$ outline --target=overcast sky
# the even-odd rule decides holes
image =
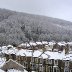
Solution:
[[[72,0],[0,0],[0,8],[4,8],[17,11],[30,13],[35,14],[43,15],[53,17],[62,19],[70,21],[72,21]]]

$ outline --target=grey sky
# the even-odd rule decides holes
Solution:
[[[44,15],[53,17],[63,19],[70,21],[72,21],[72,0],[0,0],[0,8],[4,8],[17,11],[30,13],[35,14]]]

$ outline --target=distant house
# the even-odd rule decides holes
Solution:
[[[7,48],[9,49],[14,47],[12,45],[8,45]]]
[[[22,49],[26,49],[30,48],[30,47],[29,43],[23,43],[17,46],[17,48],[18,50]]]
[[[57,43],[53,42],[48,42],[48,45],[45,45],[45,49],[49,51],[52,51],[53,50],[53,46]]]
[[[57,51],[58,53],[58,51],[60,47],[61,46],[57,44],[59,43],[57,43],[53,45],[53,47],[52,51]]]
[[[36,42],[37,45],[35,45],[39,48],[37,49],[42,49],[42,42]]]

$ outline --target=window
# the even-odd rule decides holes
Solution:
[[[27,61],[27,57],[24,57],[24,61]]]
[[[41,57],[40,59],[40,63],[42,64],[43,63],[43,59]]]
[[[41,64],[39,67],[39,71],[43,72],[43,66]]]
[[[59,71],[58,67],[53,67],[53,72],[59,72]]]
[[[20,61],[20,56],[18,56],[18,61]]]
[[[48,64],[48,59],[46,59],[46,64]]]
[[[27,62],[24,62],[24,66],[27,67]]]
[[[31,61],[32,62],[34,62],[34,58],[32,56]]]
[[[38,66],[40,65],[36,64],[36,68],[40,67]]]
[[[69,61],[66,61],[65,63],[65,67],[69,67]]]
[[[52,60],[48,60],[48,63],[51,64],[52,64]]]
[[[36,66],[33,62],[31,65],[31,69],[34,70],[36,69]]]
[[[49,66],[47,64],[46,66],[46,72],[50,71],[49,70]]]
[[[35,63],[38,63],[38,58],[35,58]]]
[[[53,67],[53,72],[57,72],[55,67],[54,69]]]
[[[58,65],[58,60],[54,60],[54,65]]]

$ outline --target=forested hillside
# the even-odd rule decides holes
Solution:
[[[53,40],[58,41],[64,41],[62,40],[67,41],[72,41],[72,22],[62,20],[54,18],[48,17],[43,16],[35,15],[24,13],[17,12],[4,9],[0,9],[0,45],[14,44],[15,43],[17,44],[28,41],[40,41],[44,40],[49,41]]]

